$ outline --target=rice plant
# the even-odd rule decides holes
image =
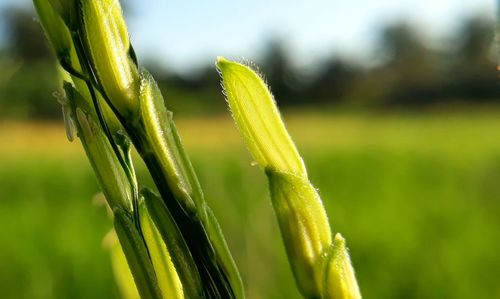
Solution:
[[[352,299],[361,298],[360,293],[343,237],[338,232],[333,238],[326,212],[317,191],[309,181],[305,165],[285,127],[271,93],[261,77],[250,68],[242,64],[229,61],[219,56],[216,63],[222,78],[227,101],[235,121],[251,154],[259,166],[264,169],[268,179],[272,203],[296,283],[305,298],[332,298]]]
[[[206,202],[199,182],[176,129],[171,112],[167,110],[163,97],[153,77],[137,61],[118,0],[33,0],[39,19],[60,63],[65,96],[59,99],[62,106],[68,138],[71,142],[77,136],[84,149],[112,212],[116,235],[119,242],[112,245],[112,256],[118,283],[121,287],[123,297],[131,298],[244,298],[243,284],[216,218]],[[285,129],[271,95],[262,80],[246,66],[221,59],[216,63],[222,75],[228,101],[236,121],[253,156],[266,172],[269,179],[272,201],[298,287],[306,298],[361,298],[343,239],[340,235],[332,236],[325,211],[314,187],[309,183],[304,164]],[[142,186],[138,181],[130,153],[132,146],[136,149],[153,179],[156,189],[151,190]],[[128,276],[122,260],[126,261],[133,279]]]
[[[82,144],[113,214],[116,233],[132,273],[141,298],[243,298],[244,294],[241,280],[216,219],[205,200],[197,178],[179,137],[171,113],[167,109],[156,82],[145,69],[139,68],[129,37],[118,0],[88,1],[59,1],[35,0],[34,3],[44,30],[58,57],[64,77],[65,99],[61,100],[63,107],[69,139],[73,139],[75,130]],[[139,189],[130,153],[131,145],[135,147],[150,172],[159,194],[146,188]]]

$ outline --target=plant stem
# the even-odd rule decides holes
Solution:
[[[132,128],[130,123],[126,123],[125,127],[129,133],[129,136],[147,167],[160,194],[165,204],[171,213],[183,237],[191,251],[194,260],[199,269],[202,281],[205,285],[205,290],[211,290],[210,293],[206,294],[208,298],[236,298],[227,275],[217,262],[216,254],[213,245],[207,235],[207,231],[200,219],[194,218],[190,214],[176,199],[167,183],[167,177],[163,170],[159,161],[148,143],[147,138],[138,132],[144,132],[144,128]]]

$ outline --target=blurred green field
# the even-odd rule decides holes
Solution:
[[[326,112],[286,113],[289,128],[303,154],[313,183],[318,187],[326,205],[334,231],[341,231],[347,240],[364,298],[437,298],[500,298],[500,139],[500,110],[466,112],[465,113],[391,114],[330,114]],[[0,125],[0,298],[118,298],[118,292],[114,283],[107,252],[101,240],[112,226],[103,208],[92,203],[98,187],[78,142],[71,144],[66,141],[61,124],[27,124],[5,123]],[[300,298],[294,286],[268,196],[264,175],[251,162],[236,131],[228,117],[180,119],[178,125],[199,176],[207,198],[219,219],[243,276],[249,298]]]

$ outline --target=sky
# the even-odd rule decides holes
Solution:
[[[266,42],[277,38],[283,41],[296,65],[307,65],[336,54],[350,59],[369,60],[377,41],[379,31],[386,25],[402,21],[416,26],[423,37],[432,43],[459,30],[464,21],[468,16],[480,14],[493,19],[497,13],[496,0],[311,0],[195,0],[189,1],[175,0],[128,0],[129,11],[127,18],[132,42],[140,60],[152,59],[167,67],[179,72],[188,71],[200,65],[206,65],[220,55],[235,59],[245,58],[251,60],[258,60],[265,48]],[[0,0],[0,10],[12,5],[30,7],[32,2],[28,0]]]

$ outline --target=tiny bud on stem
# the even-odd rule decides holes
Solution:
[[[289,172],[298,175],[306,176],[305,166],[297,150],[284,125],[272,95],[263,80],[247,66],[229,61],[222,57],[218,57],[216,64],[222,77],[227,100],[237,125],[243,135],[251,154],[259,165],[264,168],[271,168],[281,172]]]
[[[139,73],[137,67],[130,56],[130,43],[127,28],[123,17],[121,8],[118,0],[103,0],[99,1],[82,1],[83,27],[86,51],[91,57],[91,63],[98,81],[111,104],[121,115],[122,117],[135,116],[139,108],[138,96],[140,84]]]

